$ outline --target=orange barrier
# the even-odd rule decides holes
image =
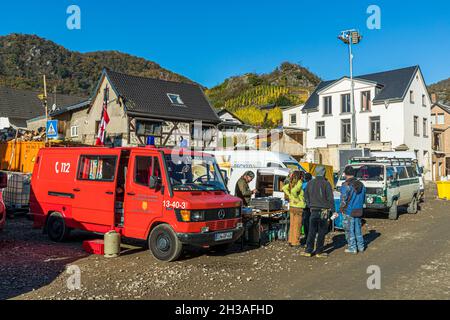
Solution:
[[[32,173],[36,159],[38,153],[40,149],[45,147],[45,142],[40,142],[8,141],[10,142],[0,143],[0,170],[21,172],[26,173]]]

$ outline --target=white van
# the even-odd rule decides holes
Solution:
[[[269,151],[259,150],[223,150],[209,151],[206,153],[214,155],[220,166],[221,162],[223,166],[233,168],[233,169],[240,168],[282,168],[305,171],[304,169],[295,158],[287,154]]]
[[[241,150],[237,151],[229,150],[222,150],[218,151],[205,151],[215,156],[217,162],[227,181],[227,186],[231,194],[235,195],[235,190],[237,182],[246,171],[251,171],[255,174],[255,178],[250,185],[250,188],[258,190],[257,197],[261,197],[272,196],[284,199],[284,195],[282,188],[289,174],[290,170],[299,170],[305,172],[304,168],[300,165],[296,159],[287,154],[267,151],[253,150]]]
[[[239,168],[234,170],[230,177],[226,176],[227,185],[228,189],[232,195],[236,195],[235,191],[238,180],[249,170],[255,174],[255,179],[251,182],[249,186],[251,190],[257,189],[257,194],[253,197],[276,197],[282,199],[286,198],[282,189],[289,174],[290,170],[286,168],[251,168],[249,169]]]

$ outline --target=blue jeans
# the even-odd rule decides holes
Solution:
[[[351,251],[360,251],[360,252],[364,251],[365,247],[364,239],[362,233],[361,218],[352,217],[344,214],[343,226],[345,231],[345,234],[348,245],[348,249]]]

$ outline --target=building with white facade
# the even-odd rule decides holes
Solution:
[[[431,100],[419,65],[410,67],[355,77],[356,140],[358,148],[366,148],[372,151],[414,151],[420,163],[429,171],[431,164],[432,141],[431,136]],[[307,128],[306,144],[308,160],[333,165],[334,169],[339,169],[339,149],[351,149],[352,135],[352,113],[350,100],[351,88],[351,81],[347,76],[336,80],[321,82],[302,108],[302,116],[299,120],[296,112],[292,112],[286,115],[286,121],[298,121],[297,126]]]
[[[217,147],[220,148],[230,149],[247,147],[252,148],[256,148],[256,143],[255,139],[258,135],[257,129],[252,126],[247,124],[233,113],[226,109],[221,109],[217,114],[222,122],[218,126],[218,140]]]

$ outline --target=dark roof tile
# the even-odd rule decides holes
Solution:
[[[38,96],[40,92],[16,89],[0,86],[0,117],[8,117],[12,123],[16,125],[23,126],[26,122],[28,120],[44,115],[45,111],[40,100],[39,100]],[[63,106],[76,103],[84,99],[83,98],[66,95],[56,94],[56,104],[59,106]],[[53,94],[49,94],[48,101],[49,111],[54,103],[55,103]]]
[[[382,88],[374,98],[373,103],[382,102],[386,100],[390,100],[403,99],[415,73],[420,68],[417,66],[410,67],[399,69],[376,73],[368,74],[355,77],[355,79],[365,80],[374,82]],[[317,92],[330,85],[342,79],[343,78],[335,80],[321,82],[305,104],[304,111],[313,110],[317,108],[319,104],[319,97]]]
[[[220,123],[221,121],[207,99],[199,85],[133,76],[106,70],[107,76],[119,95],[125,98],[125,104],[127,108],[127,112],[147,116],[154,118],[160,118],[170,120],[188,120],[192,121],[199,120],[212,123]],[[183,105],[172,104],[167,94],[178,94],[183,102]]]

